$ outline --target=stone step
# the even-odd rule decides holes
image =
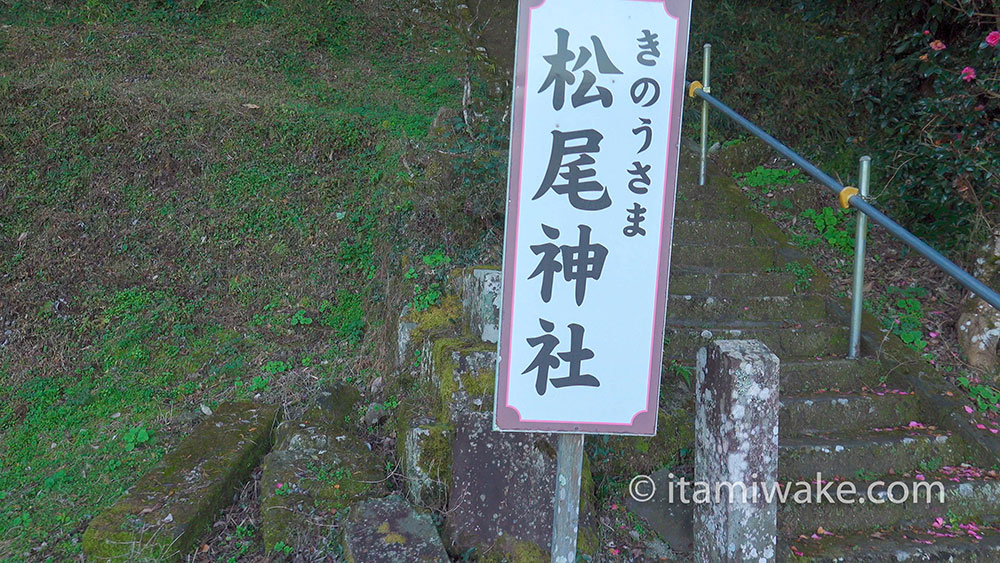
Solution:
[[[758,339],[765,343],[771,351],[785,362],[797,359],[812,359],[834,355],[842,355],[847,351],[848,337],[848,329],[844,327],[823,325],[796,328],[776,327],[733,328],[719,327],[703,328],[687,326],[680,326],[667,324],[664,354],[665,358],[687,365],[695,363],[697,351],[711,341],[717,339]]]
[[[712,246],[739,246],[746,245],[753,236],[753,228],[750,222],[738,220],[695,220],[678,217],[674,222],[673,231],[673,243],[678,244]]]
[[[714,201],[679,198],[677,199],[675,216],[690,220],[737,220],[745,217],[747,205],[740,205],[726,199],[721,199]]]
[[[713,202],[722,199],[733,204],[737,204],[748,205],[749,199],[739,190],[721,190],[712,186],[701,186],[700,185],[678,187],[677,202],[690,201],[696,201]]]
[[[838,359],[818,361],[781,362],[781,397],[825,390],[854,391],[864,386],[873,387],[879,384],[884,371],[876,361]]]
[[[795,557],[796,562],[830,563],[848,561],[859,562],[913,561],[983,562],[1000,560],[1000,531],[993,527],[981,526],[977,533],[983,539],[977,539],[960,529],[951,537],[928,524],[919,528],[868,529],[851,534],[824,536],[817,540],[810,538],[811,534],[788,541],[779,541],[778,561]]]
[[[763,246],[717,247],[694,246],[678,244],[672,248],[671,268],[683,272],[729,273],[736,272],[743,273],[764,272],[784,267],[786,261],[771,248]]]
[[[818,296],[758,297],[736,298],[698,297],[687,295],[670,295],[668,303],[667,314],[668,324],[674,319],[695,319],[699,322],[740,321],[781,321],[795,319],[796,321],[819,320],[826,316],[826,300]]]
[[[718,298],[780,296],[792,295],[796,293],[796,278],[793,274],[781,272],[765,273],[703,273],[671,270],[669,289],[670,295],[710,295]]]
[[[887,479],[883,482],[848,479],[850,485],[843,482],[833,482],[821,485],[828,494],[824,497],[818,493],[816,483],[811,483],[810,503],[795,502],[792,497],[796,490],[804,489],[805,485],[794,484],[790,489],[789,501],[779,506],[778,519],[779,533],[786,537],[796,537],[801,534],[811,534],[821,527],[830,532],[841,533],[857,530],[858,522],[864,522],[865,526],[882,527],[905,525],[927,526],[938,518],[982,521],[994,519],[1000,515],[1000,480],[977,480],[961,482],[941,481],[928,475],[924,481],[905,479]],[[849,502],[841,503],[837,495],[837,486],[843,487],[843,499]]]
[[[782,438],[779,443],[779,474],[782,479],[814,478],[819,470],[827,480],[837,476],[848,478],[859,474],[879,476],[904,473],[918,468],[921,463],[936,463],[946,465],[959,465],[966,462],[975,463],[979,462],[978,456],[962,441],[945,432],[923,429],[907,429],[882,432],[861,433],[854,435],[840,435]]]
[[[178,561],[197,546],[197,541],[210,527],[220,509],[227,506],[271,444],[271,430],[279,415],[277,407],[245,402],[222,404],[175,448],[164,456],[157,465],[139,479],[129,492],[91,521],[83,536],[83,550],[89,561],[130,560]]]
[[[806,435],[819,432],[849,432],[862,431],[878,428],[904,426],[919,417],[920,406],[917,398],[913,393],[905,395],[887,394],[882,396],[866,394],[829,394],[785,397],[781,401],[781,409],[779,413],[779,426],[782,436]]]
[[[831,540],[842,539],[858,528],[860,524],[887,531],[889,526],[916,525],[918,529],[948,532],[947,528],[935,529],[932,525],[938,517],[949,521],[948,512],[965,523],[974,517],[979,522],[994,521],[1000,495],[1000,481],[981,472],[972,480],[964,479],[956,484],[946,479],[961,472],[951,471],[927,479],[940,479],[944,484],[945,504],[938,504],[937,489],[933,489],[935,504],[899,505],[884,503],[856,502],[850,505],[838,503],[836,495],[838,482],[825,489],[831,498],[823,497],[823,503],[803,503],[801,496],[795,496],[795,492],[804,487],[812,491],[806,498],[816,499],[816,484],[803,485],[782,481],[788,492],[785,503],[779,503],[778,516],[779,544],[779,561],[786,560],[791,548],[808,554],[823,553],[822,544],[832,544]],[[626,498],[626,507],[670,543],[671,548],[687,554],[693,550],[693,502],[695,486],[690,474],[686,475],[687,486],[680,485],[680,477],[667,468],[650,475],[656,491],[648,501],[639,502],[632,498]],[[851,479],[856,491],[866,494],[872,481]],[[873,488],[873,498],[882,499],[886,488],[884,484]],[[924,488],[907,488],[909,493],[916,492],[921,500],[927,497]],[[900,485],[893,485],[892,496],[897,499],[901,493]],[[909,477],[899,480],[912,487],[913,482]],[[849,556],[846,560],[855,561],[850,552],[841,552]],[[721,489],[721,495],[728,495],[728,489]],[[988,535],[992,530],[984,530],[981,535]],[[733,493],[740,495],[740,489],[736,488]],[[871,559],[881,561],[895,558]],[[812,540],[813,533],[820,539]],[[895,478],[885,479],[892,483]]]

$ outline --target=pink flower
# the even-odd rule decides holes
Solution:
[[[925,35],[929,35],[932,33],[928,30],[924,30],[923,33]]]
[[[1000,31],[994,30],[988,34],[985,41],[989,46],[996,47],[1000,42]]]
[[[929,337],[932,338],[937,338],[939,335],[939,333],[933,331],[929,333]]]
[[[967,82],[971,82],[972,80],[976,79],[976,72],[974,68],[970,67],[965,67],[961,72],[961,78]]]
[[[967,405],[963,407],[965,408],[964,409],[967,413],[972,414],[974,411],[972,407]]]
[[[946,44],[940,40],[933,40],[929,45],[932,50],[936,51],[940,51],[946,49]]]

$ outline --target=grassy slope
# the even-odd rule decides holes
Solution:
[[[293,406],[327,380],[340,379],[365,383],[387,363],[378,335],[393,256],[421,253],[426,240],[401,240],[391,234],[414,218],[412,179],[401,161],[410,140],[423,138],[438,107],[460,105],[459,48],[439,28],[408,19],[409,11],[360,0],[277,2],[213,1],[142,4],[123,12],[110,2],[46,3],[0,1],[0,329],[0,485],[0,559],[64,559],[79,553],[78,541],[89,517],[111,502],[190,428],[201,406],[248,395]]]

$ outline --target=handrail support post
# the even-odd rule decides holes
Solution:
[[[863,310],[864,265],[866,246],[867,216],[858,209],[856,234],[852,304],[848,358],[855,359],[859,357],[862,318]],[[864,156],[860,159],[859,182],[859,194],[862,199],[866,200],[869,194],[871,157]]]
[[[703,100],[702,104],[701,127],[700,163],[699,168],[699,186],[704,186],[706,182],[706,165],[708,149],[708,123],[709,105],[707,101]],[[704,44],[703,72],[703,83],[702,92],[711,94],[710,79],[711,57],[711,44]]]

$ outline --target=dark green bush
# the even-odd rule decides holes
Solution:
[[[952,2],[868,2],[879,7],[868,15],[876,24],[884,49],[877,59],[856,61],[846,84],[854,109],[853,114],[868,123],[867,138],[862,140],[888,168],[883,174],[891,180],[878,195],[895,216],[917,234],[950,249],[961,250],[987,232],[989,224],[996,224],[1000,191],[1000,78],[1000,45],[989,45],[987,38],[998,26],[999,13],[988,17],[990,10],[1000,12],[996,2],[966,1]]]

